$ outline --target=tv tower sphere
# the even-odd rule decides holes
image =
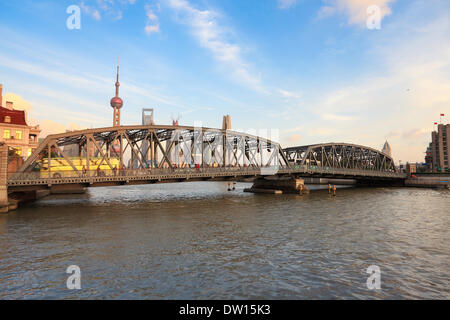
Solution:
[[[114,97],[110,100],[110,104],[112,108],[119,109],[123,106],[123,101],[119,96],[119,85],[120,87],[119,78],[119,65],[117,65],[117,77],[115,85],[116,88],[115,97]]]
[[[112,108],[115,108],[120,109],[123,105],[123,100],[119,97],[114,97],[110,100],[110,104]]]

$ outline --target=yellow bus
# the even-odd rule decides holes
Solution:
[[[66,159],[62,158],[51,158],[51,178],[70,177],[77,177],[78,175],[74,170],[74,169]],[[114,173],[108,163],[100,157],[89,157],[89,171],[91,172],[91,176],[99,174],[102,175],[113,175]],[[86,158],[82,157],[69,157],[70,160],[75,168],[82,174],[84,170],[88,170]],[[48,158],[43,158],[45,159],[40,160],[40,173],[41,178],[49,178],[48,167]],[[108,158],[109,163],[111,164],[112,168],[119,170],[120,162],[120,158]]]

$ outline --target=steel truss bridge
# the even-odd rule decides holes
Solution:
[[[83,187],[168,182],[224,180],[233,180],[270,175],[279,176],[288,175],[296,177],[321,177],[382,180],[397,180],[405,178],[404,174],[396,172],[393,159],[377,150],[362,146],[340,143],[334,143],[295,147],[284,149],[276,142],[260,137],[244,133],[221,129],[179,126],[147,125],[145,126],[124,126],[73,131],[48,136],[28,158],[19,169],[8,177],[8,192],[28,191],[57,186],[78,185]]]

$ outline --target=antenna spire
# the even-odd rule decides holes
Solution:
[[[119,81],[119,57],[117,57],[117,70],[116,85],[115,83],[116,89],[116,97],[119,97],[119,88],[120,84]]]

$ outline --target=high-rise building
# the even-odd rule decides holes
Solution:
[[[448,143],[450,139],[450,124],[439,124],[437,127],[438,131],[433,131],[431,135],[432,139],[431,146],[432,168],[433,171],[441,172],[449,170],[448,147]]]
[[[154,125],[154,109],[150,108],[143,108],[142,111],[142,125]]]
[[[17,155],[25,158],[31,155],[38,145],[39,135],[41,131],[38,125],[36,126],[29,126],[27,123],[27,119],[26,112],[22,110],[15,110],[13,101],[6,101],[3,106],[2,86],[0,83],[0,142],[2,142],[14,149]]]
[[[429,144],[426,150],[425,155],[425,160],[426,170],[428,171],[432,171],[433,169],[433,165],[432,148],[432,143],[429,143]]]
[[[383,146],[382,150],[382,154],[383,153],[389,156],[390,157],[392,157],[392,153],[391,148],[387,140]]]
[[[152,153],[155,153],[156,151],[154,147],[153,140],[150,141],[146,139],[144,139],[142,143],[142,148],[143,154],[147,156],[146,157],[145,161],[149,166],[153,166],[155,164],[151,164],[149,160],[150,160]],[[143,108],[142,111],[142,125],[154,125],[154,109],[150,108]],[[134,154],[132,154],[133,158]]]
[[[222,129],[225,130],[231,130],[231,119],[229,115],[225,115],[224,117],[223,115]]]

